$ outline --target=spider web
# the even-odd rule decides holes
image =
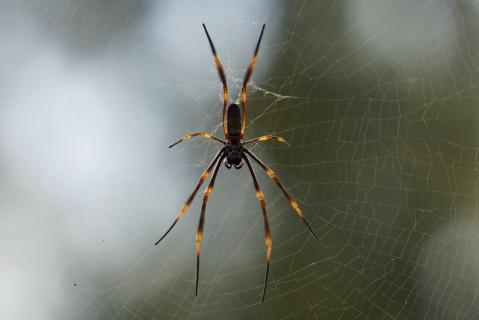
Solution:
[[[478,2],[470,0],[402,1],[383,0],[337,1],[243,1],[234,5],[221,2],[79,1],[42,0],[38,1],[4,1],[0,6],[2,48],[0,99],[0,231],[2,263],[0,270],[0,316],[7,319],[471,319],[478,318],[479,246],[478,231],[478,102]],[[207,130],[221,137],[221,88],[200,22],[206,22],[227,74],[231,97],[236,97],[262,23],[268,24],[249,91],[247,139],[268,133],[284,136],[290,145],[265,142],[250,148],[271,167],[294,196],[320,239],[317,243],[297,217],[276,185],[255,165],[267,202],[273,242],[272,261],[265,302],[260,304],[265,268],[264,227],[260,208],[248,170],[221,170],[208,206],[201,256],[199,295],[195,297],[195,237],[202,194],[170,234],[156,248],[152,244],[165,232],[218,148],[218,144],[198,138],[168,150],[167,146],[184,133]]]

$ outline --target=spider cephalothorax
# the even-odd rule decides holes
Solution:
[[[228,170],[233,166],[237,169],[241,168],[244,160],[252,177],[258,199],[261,205],[264,220],[266,244],[266,266],[265,279],[263,288],[262,301],[264,300],[267,284],[272,244],[265,200],[248,157],[255,161],[279,187],[298,216],[305,224],[314,237],[319,240],[305,218],[296,201],[292,198],[273,171],[250,151],[244,145],[256,142],[273,140],[285,143],[285,139],[279,136],[267,135],[242,142],[246,125],[246,89],[256,62],[256,58],[264,31],[264,24],[252,58],[245,75],[241,92],[241,108],[235,103],[228,105],[228,91],[226,78],[215,48],[205,25],[203,24],[214,58],[216,67],[223,86],[223,128],[226,142],[206,132],[199,132],[187,134],[170,146],[170,148],[183,141],[196,136],[205,137],[220,142],[223,146],[216,155],[208,167],[203,173],[195,189],[181,209],[173,223],[160,239],[156,242],[155,246],[168,234],[187,210],[200,188],[213,170],[213,174],[208,186],[205,190],[196,239],[197,273],[195,295],[198,291],[198,282],[200,250],[205,218],[207,201],[213,189],[217,174],[223,159]]]
[[[227,141],[224,148],[226,156],[225,163],[226,167],[230,170],[233,165],[237,170],[243,166],[242,161],[242,160],[244,156],[243,146],[242,146],[241,142],[233,142]]]

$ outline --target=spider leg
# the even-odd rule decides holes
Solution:
[[[214,136],[207,132],[195,132],[197,133],[192,133],[185,135],[177,141],[168,147],[171,148],[183,141],[188,140],[194,137],[198,136],[207,138],[215,140],[223,144],[226,142]]]
[[[158,245],[166,236],[173,228],[179,220],[189,207],[191,203],[196,195],[199,189],[202,185],[206,179],[216,163],[217,163],[219,158],[224,155],[224,149],[222,148],[216,155],[208,167],[203,173],[201,176],[197,185],[193,192],[187,200],[174,221],[167,231],[164,234],[154,245]]]
[[[251,152],[244,147],[244,151],[256,161],[268,175],[271,179],[272,178],[282,191],[284,195],[289,201],[291,206],[295,211],[298,216],[305,224],[311,233],[318,242],[319,240],[318,236],[314,232],[306,219],[303,214],[297,203],[291,196],[287,191],[280,181],[277,175],[263,162],[259,159]]]
[[[226,122],[227,124],[226,111],[228,103],[228,93],[227,82],[225,74],[222,66],[217,54],[215,47],[211,38],[204,23],[203,22],[203,27],[207,36],[210,47],[214,57],[216,67],[221,81],[223,85],[223,98],[224,102],[223,113],[223,125],[225,137],[228,137],[228,132]]]
[[[200,262],[200,250],[203,231],[205,219],[206,207],[208,199],[213,189],[217,174],[221,165],[223,158],[226,156],[223,154],[217,163],[213,174],[209,184],[204,193],[203,201],[202,205],[200,218],[197,232],[196,237],[196,247],[197,265],[196,284],[195,295],[199,294],[198,293],[199,268]]]
[[[256,142],[260,142],[272,140],[283,143],[289,144],[283,137],[272,135],[264,135],[266,136],[261,136],[254,139],[248,140],[243,142],[243,145],[252,143]]]
[[[256,191],[256,195],[261,205],[263,214],[265,231],[265,238],[267,257],[265,277],[261,302],[264,301],[267,285],[269,269],[269,265],[271,261],[271,249],[272,243],[269,224],[268,219],[266,208],[266,204],[264,196],[257,181],[254,171],[249,160],[245,154],[243,157],[248,167],[251,174]]]
[[[249,65],[245,75],[242,87],[241,95],[242,111],[242,116],[241,137],[245,134],[244,133],[246,125],[246,105],[247,89],[247,85],[251,77],[254,68],[256,63],[256,59],[264,31],[265,27],[265,24],[263,24],[261,32],[257,43],[255,49],[253,57]]]

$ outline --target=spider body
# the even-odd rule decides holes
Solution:
[[[195,295],[198,293],[198,281],[201,243],[206,215],[206,204],[212,192],[219,169],[223,161],[228,169],[232,167],[239,169],[246,163],[252,178],[256,193],[262,209],[265,231],[266,257],[266,271],[261,302],[265,296],[267,285],[272,243],[268,218],[266,208],[266,202],[249,159],[253,159],[279,187],[298,216],[304,223],[314,237],[319,240],[307,221],[297,203],[291,196],[279,180],[278,176],[272,170],[244,146],[251,143],[273,140],[286,143],[284,138],[272,135],[267,135],[242,142],[245,133],[246,121],[246,89],[256,63],[256,58],[264,31],[265,25],[263,25],[252,59],[245,74],[241,92],[241,109],[236,103],[228,104],[228,91],[226,78],[215,48],[205,25],[202,25],[208,39],[218,73],[223,86],[223,128],[225,140],[220,139],[207,132],[199,132],[187,134],[170,146],[170,148],[185,140],[198,136],[215,140],[223,145],[218,152],[206,170],[202,174],[196,187],[181,209],[176,218],[169,228],[155,244],[159,244],[173,228],[189,207],[197,193],[209,175],[213,172],[211,179],[204,193],[196,239],[196,254],[197,266]]]
[[[240,107],[236,104],[230,104],[227,109],[227,131],[230,137],[229,141],[238,141],[242,138],[241,127],[242,123],[241,122],[241,114]]]
[[[226,156],[225,161],[225,165],[229,170],[234,165],[235,169],[239,169],[243,166],[242,161],[244,157],[244,152],[242,144],[240,141],[229,141],[225,143],[224,151]]]

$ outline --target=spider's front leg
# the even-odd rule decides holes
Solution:
[[[304,216],[296,201],[294,200],[280,181],[277,175],[265,164],[259,159],[251,152],[245,148],[244,149],[245,153],[253,158],[262,168],[267,174],[276,183],[290,203],[291,207],[293,208],[300,219],[304,222],[306,226],[318,242],[319,240],[318,236],[314,232],[307,220]]]
[[[245,141],[243,144],[248,144],[256,142],[260,142],[272,140],[283,143],[289,144],[283,137],[272,135],[264,135],[266,136],[261,136],[257,138]]]
[[[191,138],[199,136],[199,137],[203,137],[215,140],[223,144],[226,142],[214,136],[207,132],[195,132],[197,133],[192,133],[185,135],[177,141],[168,147],[171,148],[175,146],[181,142],[187,140],[191,139]]]
[[[201,243],[203,232],[205,219],[206,209],[207,202],[213,190],[214,184],[220,167],[222,162],[226,155],[222,154],[218,161],[216,165],[211,179],[209,184],[204,193],[203,201],[201,211],[199,223],[197,232],[196,237],[196,245],[197,267],[195,295],[199,294],[198,293],[199,270],[200,262],[200,255]]]
[[[264,300],[267,286],[269,269],[269,265],[271,261],[271,251],[272,243],[269,224],[266,208],[266,204],[264,196],[257,181],[254,171],[249,160],[246,155],[243,155],[243,158],[246,163],[251,174],[256,191],[256,195],[261,205],[262,209],[264,222],[265,232],[266,256],[267,260],[264,285],[262,297],[261,302],[265,301]]]
[[[154,245],[158,245],[168,234],[173,228],[183,215],[189,207],[191,203],[194,199],[197,193],[204,182],[217,163],[221,163],[220,157],[224,156],[224,148],[222,148],[216,155],[208,167],[203,173],[200,178],[196,187],[181,209],[176,218],[173,222],[169,228],[163,235]]]

